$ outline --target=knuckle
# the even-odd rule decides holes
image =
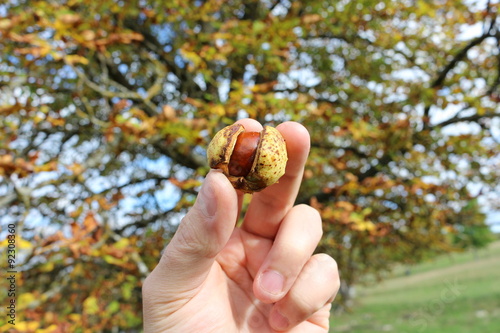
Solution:
[[[309,261],[304,267],[298,278],[297,284],[300,288],[292,288],[287,298],[289,303],[287,307],[289,311],[296,320],[300,321],[318,311],[327,304],[331,303],[335,297],[340,286],[340,280],[336,261],[329,255],[322,253],[311,257]]]
[[[324,286],[328,286],[338,292],[340,285],[340,279],[336,261],[330,256],[324,253],[320,253],[315,255],[311,257],[309,261],[304,267],[299,277],[300,280],[307,281],[304,283],[312,283],[315,285]]]
[[[166,250],[166,255],[175,256],[175,254],[182,256],[184,255],[200,257],[211,257],[215,256],[216,252],[210,245],[211,243],[208,238],[210,236],[193,227],[193,224],[187,222],[188,216],[186,216],[181,223],[174,237]]]
[[[310,316],[324,306],[324,304],[320,304],[311,294],[305,293],[300,293],[294,292],[290,294],[289,302],[294,306],[288,306],[287,309],[283,309],[284,315],[287,311],[288,316],[293,318],[293,321],[298,322],[302,321]]]
[[[202,257],[209,257],[211,252],[206,245],[206,241],[204,241],[199,233],[195,231],[182,230],[182,232],[179,232],[174,245],[175,252],[178,252],[180,256],[184,255]]]

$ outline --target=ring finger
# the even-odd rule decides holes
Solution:
[[[332,302],[340,287],[340,283],[337,265],[334,259],[325,254],[317,254],[310,258],[294,284],[286,296],[276,303],[271,310],[270,319],[270,326],[277,330],[286,330],[299,324],[309,318],[312,323],[312,316],[319,311],[324,308],[327,304]],[[315,325],[323,327],[328,327],[328,316],[319,316],[327,322],[318,322],[314,320]]]
[[[317,211],[311,207],[306,205],[299,205],[292,208],[286,216],[281,224],[271,249],[267,255],[258,271],[255,279],[253,288],[255,296],[262,301],[266,303],[272,303],[277,301],[285,295],[293,284],[306,263],[310,258],[316,247],[322,235],[321,218]]]

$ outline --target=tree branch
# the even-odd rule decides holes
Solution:
[[[447,120],[433,126],[430,128],[441,128],[449,125],[452,124],[460,122],[470,122],[477,121],[481,119],[500,117],[500,113],[486,113],[482,115],[476,114],[470,116],[464,117],[459,117],[458,114],[455,116]]]
[[[179,165],[192,169],[196,169],[206,164],[205,160],[203,157],[196,155],[188,155],[183,152],[179,151],[178,147],[172,144],[166,145],[163,138],[152,145],[161,153],[169,157]]]
[[[430,87],[435,88],[442,86],[449,72],[461,61],[466,57],[469,50],[476,46],[480,44],[486,39],[493,36],[490,29],[482,35],[472,40],[462,49],[456,54],[453,58],[438,74],[436,78],[432,83]],[[424,112],[424,126],[428,128],[429,121],[429,117],[430,109],[432,105],[430,104],[425,107]]]
[[[146,106],[143,110],[150,116],[155,116],[157,113],[157,106],[151,102],[150,98],[151,98],[150,90],[156,89],[157,82],[148,91],[147,96],[143,96],[137,92],[128,90],[120,89],[123,91],[115,91],[107,90],[89,79],[85,73],[74,66],[72,66],[75,72],[79,78],[83,81],[85,85],[99,94],[104,97],[109,98],[113,98],[117,97],[123,99],[128,99],[142,103]]]
[[[281,0],[278,0],[274,1],[271,5],[269,9],[269,13],[271,13],[277,6],[278,5],[281,3]]]
[[[370,156],[360,151],[354,147],[347,147],[335,146],[326,142],[322,142],[318,141],[320,142],[311,142],[311,147],[315,148],[331,150],[338,149],[342,149],[342,150],[351,152],[357,156],[363,158],[369,158]]]
[[[156,55],[160,61],[166,66],[166,71],[169,71],[177,77],[177,88],[180,92],[189,94],[192,98],[199,98],[203,99],[204,93],[198,85],[194,81],[193,74],[188,71],[186,66],[183,68],[177,66],[174,59],[171,55],[175,54],[175,52],[165,52],[164,49],[165,45],[161,44],[158,40],[147,27],[141,26],[134,20],[129,19],[124,22],[127,28],[138,32],[144,36],[144,38],[140,43],[150,52]],[[207,86],[210,85],[206,81]]]
[[[488,32],[470,41],[470,43],[465,46],[461,51],[457,53],[451,61],[439,72],[438,76],[431,85],[431,88],[435,88],[441,86],[444,82],[449,72],[456,66],[458,62],[462,61],[466,56],[469,50],[476,46],[480,44],[487,38],[492,37],[492,35]]]
[[[1,197],[0,198],[0,208],[8,207],[9,206],[14,202],[16,201],[17,197],[17,195],[15,194],[8,194],[8,195]]]
[[[124,232],[130,228],[142,229],[150,225],[151,224],[161,220],[165,220],[169,215],[169,214],[174,213],[173,209],[167,211],[161,212],[158,214],[153,215],[147,218],[144,218],[140,220],[124,225],[117,229],[113,230],[116,234],[120,235],[124,234]]]

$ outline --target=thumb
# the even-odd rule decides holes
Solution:
[[[176,233],[166,248],[159,263],[145,283],[151,284],[149,289],[166,297],[173,296],[178,299],[180,294],[184,297],[189,297],[191,293],[196,293],[206,278],[217,255],[226,244],[234,228],[238,212],[238,201],[236,192],[226,177],[221,172],[211,171],[206,177],[195,203],[181,222]]]

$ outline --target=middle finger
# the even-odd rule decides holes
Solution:
[[[310,139],[309,134],[306,128],[300,124],[295,122],[286,122],[277,126],[277,128],[283,136],[286,142],[288,159],[285,175],[275,184],[264,190],[253,195],[250,205],[243,222],[242,228],[246,231],[258,236],[272,239],[276,236],[282,220],[293,206],[302,180],[304,167],[309,152],[310,144]]]

